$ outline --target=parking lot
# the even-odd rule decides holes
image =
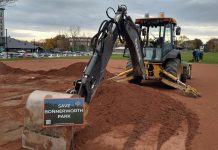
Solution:
[[[55,58],[62,57],[83,56],[89,56],[93,53],[92,52],[88,52],[74,51],[73,52],[71,51],[54,51],[38,52],[34,52],[34,53],[22,51],[18,51],[16,52],[1,52],[0,55],[0,59],[4,59],[17,58]]]

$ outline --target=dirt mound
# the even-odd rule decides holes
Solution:
[[[17,68],[13,68],[4,64],[5,63],[0,62],[0,74],[4,74],[2,75],[9,74],[38,74],[46,76],[52,75],[53,76],[66,76],[81,77],[85,68],[87,64],[86,62],[80,62],[72,64],[67,67],[66,67],[59,69],[54,69],[47,71],[33,71],[25,70]],[[106,70],[105,72],[105,76],[103,77],[108,78],[113,77],[113,74],[111,73]]]
[[[17,68],[13,68],[1,62],[0,63],[0,74],[4,75],[7,74],[24,74],[28,72],[25,70],[24,70]]]
[[[81,77],[84,70],[87,64],[86,62],[80,62],[72,64],[67,67],[62,68],[57,70],[55,69],[54,69],[47,71],[38,71],[35,73],[46,75],[62,76],[68,76]],[[105,78],[108,78],[113,76],[114,75],[109,72],[107,70],[105,73]]]
[[[114,127],[131,124],[135,126],[134,127],[123,146],[123,149],[131,149],[135,146],[138,139],[147,131],[153,126],[157,124],[161,125],[158,137],[157,150],[171,137],[176,134],[177,129],[178,129],[183,121],[187,122],[188,129],[188,133],[185,144],[187,149],[189,150],[192,139],[195,134],[198,127],[198,120],[197,116],[187,109],[182,103],[175,100],[165,95],[158,93],[154,92],[154,89],[147,87],[141,87],[136,85],[128,84],[117,83],[112,81],[105,80],[101,85],[92,101],[87,119],[88,125],[84,128],[78,131],[75,136],[76,149],[86,150],[90,149],[112,149],[114,148],[103,146],[99,146],[99,144],[95,142],[91,143],[92,145],[87,141],[97,138],[103,134],[107,133],[113,130]]]
[[[76,64],[72,64],[67,67],[62,68],[57,70],[58,69],[54,69],[47,71],[38,71],[37,73],[45,75],[63,76],[81,76],[84,69],[86,65],[86,63],[74,63]]]

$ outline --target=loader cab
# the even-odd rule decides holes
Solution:
[[[144,48],[143,46],[144,57],[145,55],[144,60],[156,62],[161,62],[163,57],[167,55],[170,51],[174,49],[174,41],[175,35],[179,35],[181,30],[180,26],[176,28],[177,23],[176,22],[173,18],[143,18],[141,19],[136,19],[136,24],[140,26],[141,35],[143,38]]]

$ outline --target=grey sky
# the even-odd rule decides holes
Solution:
[[[205,41],[213,37],[218,37],[218,20],[217,16],[218,12],[218,0],[191,0],[187,1],[181,0],[152,0],[148,1],[144,0],[19,0],[13,6],[7,7],[5,12],[6,26],[11,36],[22,39],[40,39],[49,37],[57,34],[60,30],[65,29],[70,26],[80,26],[82,31],[87,32],[91,35],[96,32],[102,20],[106,19],[105,10],[110,6],[117,8],[118,4],[125,4],[128,8],[128,14],[134,19],[143,16],[145,12],[149,12],[151,16],[157,16],[161,12],[165,12],[166,16],[174,17],[182,28],[182,33],[191,38],[200,38]]]

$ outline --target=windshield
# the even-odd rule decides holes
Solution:
[[[163,34],[164,26],[151,27],[150,25],[149,29],[148,40],[146,45],[148,46],[146,47],[154,47],[155,46],[154,43],[161,37],[163,37]]]

